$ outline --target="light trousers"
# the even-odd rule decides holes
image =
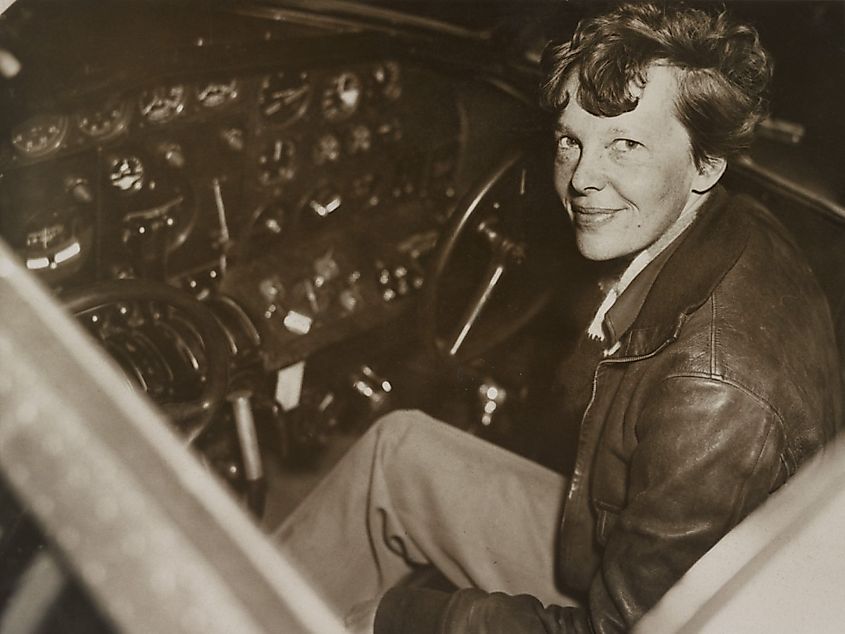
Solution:
[[[418,566],[432,564],[457,587],[475,587],[483,590],[533,594],[545,604],[572,605],[573,601],[559,591],[555,582],[556,545],[566,482],[564,478],[548,469],[417,411],[397,411],[382,418],[365,433],[301,505],[285,520],[275,534],[280,547],[330,605],[343,615],[354,605],[379,596]]]

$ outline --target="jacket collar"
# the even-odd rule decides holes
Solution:
[[[683,232],[669,245],[655,257],[640,271],[607,312],[603,321],[603,330],[607,341],[611,346],[616,344],[631,327],[643,306],[651,288],[663,267],[682,240]]]
[[[690,314],[704,304],[727,273],[734,265],[743,251],[748,240],[749,228],[744,215],[729,204],[731,198],[722,186],[717,186],[700,211],[692,226],[679,238],[680,242],[660,269],[627,335],[623,337],[619,353],[627,358],[652,354],[663,345],[677,339],[682,325]]]

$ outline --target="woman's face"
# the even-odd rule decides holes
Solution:
[[[675,99],[678,89],[676,68],[656,64],[649,67],[645,86],[639,92],[639,102],[633,110],[614,117],[596,116],[581,108],[577,97],[578,85],[577,72],[570,75],[566,85],[570,98],[559,118],[556,133],[555,184],[572,222],[579,251],[590,260],[605,260],[634,255],[657,241],[686,208],[698,203],[719,177],[711,180],[697,168],[692,156],[689,135],[675,114]]]

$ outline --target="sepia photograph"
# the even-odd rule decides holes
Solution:
[[[845,413],[845,0],[0,0],[0,634],[389,634],[836,633],[845,630],[845,441],[838,439]]]

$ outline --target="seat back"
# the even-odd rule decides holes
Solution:
[[[835,327],[840,363],[840,373],[845,386],[845,208],[764,169],[749,159],[743,159],[732,165],[725,178],[726,184],[733,192],[747,193],[768,208],[782,223],[802,250],[828,300]]]

